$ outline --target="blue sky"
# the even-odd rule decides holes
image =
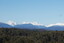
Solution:
[[[0,0],[0,22],[6,22],[10,20],[15,21],[18,23],[25,21],[26,22],[38,22],[45,25],[49,24],[58,23],[64,23],[64,0]]]

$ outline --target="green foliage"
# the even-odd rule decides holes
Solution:
[[[34,30],[22,29],[8,28],[0,28],[0,43],[64,43],[64,31],[44,31]]]

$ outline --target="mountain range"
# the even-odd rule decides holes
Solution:
[[[30,23],[26,24],[22,24],[12,25],[14,26],[4,23],[0,22],[0,28],[13,28],[26,29],[40,29],[49,30],[53,30],[64,31],[64,26],[59,25],[55,25],[47,27],[43,25],[34,25]]]

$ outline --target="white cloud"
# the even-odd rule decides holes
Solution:
[[[10,20],[6,23],[13,26],[16,25],[16,22]]]
[[[44,25],[37,22],[22,22],[22,24],[28,24],[39,25]]]
[[[51,24],[45,26],[47,27],[54,26],[55,25],[64,26],[64,23],[57,23],[55,24]]]

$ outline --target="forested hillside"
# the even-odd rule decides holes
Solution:
[[[43,31],[39,30],[34,30],[22,29],[8,28],[0,28],[0,43],[64,43],[64,31],[45,31],[41,30]]]

